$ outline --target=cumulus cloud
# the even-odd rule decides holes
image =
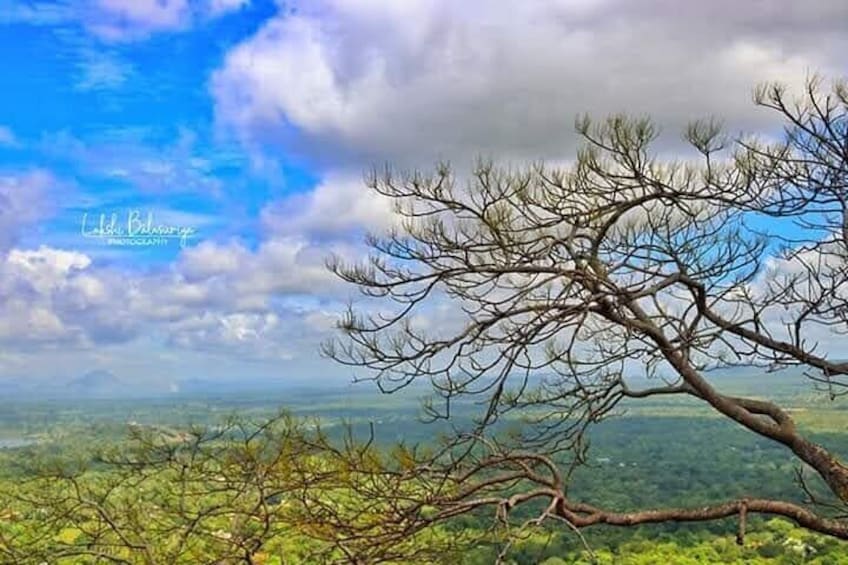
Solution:
[[[309,192],[296,194],[270,204],[264,208],[261,214],[261,220],[265,228],[272,233],[285,234],[307,234],[315,236],[338,237],[365,229],[376,231],[384,231],[396,225],[397,221],[390,200],[367,188],[361,176],[330,174]]]
[[[178,268],[188,281],[206,280],[216,276],[222,276],[231,275],[238,272],[242,265],[246,262],[249,251],[241,245],[235,242],[224,244],[216,244],[205,240],[196,246],[187,249],[182,253]]]
[[[673,130],[692,119],[713,114],[723,117],[735,128],[762,128],[769,119],[750,105],[750,90],[758,81],[779,79],[798,83],[810,71],[841,71],[840,55],[848,45],[839,23],[848,17],[848,4],[823,0],[804,5],[788,2],[740,4],[727,0],[683,4],[666,0],[631,2],[625,0],[494,2],[413,1],[389,4],[364,0],[319,0],[296,3],[296,11],[282,12],[230,52],[211,82],[219,120],[249,143],[276,142],[328,166],[389,160],[419,164],[442,156],[461,161],[480,153],[509,158],[559,158],[573,150],[573,117],[578,113],[604,114],[624,110],[651,115]]]
[[[16,242],[26,229],[30,228],[49,215],[53,207],[50,200],[50,195],[59,182],[48,172],[38,169],[7,175],[0,173],[0,253],[8,249]]]
[[[286,336],[279,332],[280,317],[274,313],[233,313],[221,316],[204,315],[184,320],[177,324],[170,336],[170,343],[179,347],[196,350],[234,353],[250,358],[288,360],[294,356],[288,348]]]
[[[314,244],[302,237],[280,237],[267,238],[254,250],[249,251],[238,243],[219,244],[210,242],[204,242],[183,252],[175,268],[175,273],[184,280],[195,282],[221,280],[228,286],[244,295],[275,293],[304,293],[328,291],[333,287],[334,279],[324,266],[322,257],[331,251],[332,246]]]
[[[336,309],[348,291],[325,267],[325,258],[332,252],[351,258],[363,252],[342,237],[318,238],[326,226],[319,221],[322,213],[340,217],[349,206],[337,206],[322,197],[311,198],[313,205],[293,209],[291,218],[297,229],[274,229],[267,225],[260,241],[252,245],[236,239],[221,241],[208,239],[180,251],[173,262],[158,266],[134,267],[126,259],[99,262],[97,253],[76,251],[71,240],[58,247],[45,246],[25,247],[38,237],[21,238],[52,213],[51,198],[58,180],[42,170],[0,176],[0,343],[29,353],[60,347],[67,351],[88,351],[107,346],[130,347],[144,338],[167,348],[219,354],[233,359],[290,360],[313,356],[328,324],[319,324],[317,315]],[[198,220],[173,213],[156,219],[177,225],[196,225]],[[367,206],[361,208],[363,222],[368,218]]]
[[[59,250],[41,246],[38,250],[24,251],[14,249],[10,251],[7,257],[7,264],[10,274],[18,276],[29,283],[35,291],[41,294],[45,294],[65,283],[70,272],[83,270],[91,264],[91,260],[85,255],[76,252]]]
[[[0,268],[0,294],[3,298],[0,308],[0,339],[13,342],[30,341],[55,343],[75,339],[74,329],[66,326],[51,306],[51,295],[64,286],[69,276],[89,266],[90,260],[85,255],[42,247],[38,250],[28,251],[10,250]]]
[[[143,336],[173,348],[220,353],[238,358],[286,360],[313,353],[324,334],[320,325],[305,322],[342,295],[337,282],[323,265],[328,250],[294,238],[272,237],[252,250],[235,243],[206,243],[184,250],[178,260],[163,269],[129,273],[125,265],[100,266],[86,254],[44,246],[34,249],[12,249],[0,260],[0,342],[31,350],[60,346],[82,350],[112,344],[130,344]],[[295,297],[309,295],[303,302]]]

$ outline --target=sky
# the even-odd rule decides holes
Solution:
[[[834,78],[846,75],[848,3],[841,0],[781,0],[689,2],[670,0],[463,0],[319,0],[280,2],[265,0],[0,0],[0,371],[0,376],[60,378],[102,368],[128,378],[347,378],[349,371],[319,357],[318,348],[352,293],[323,267],[330,252],[354,259],[365,254],[361,235],[390,225],[389,207],[363,186],[363,171],[382,163],[425,168],[444,158],[462,167],[480,155],[515,164],[538,159],[567,162],[575,152],[574,116],[624,111],[652,116],[663,128],[662,151],[684,152],[679,133],[689,120],[715,115],[733,132],[773,132],[775,117],[751,104],[751,88],[772,79],[798,86],[813,71]],[[150,227],[169,235],[127,239],[115,229],[145,237]]]

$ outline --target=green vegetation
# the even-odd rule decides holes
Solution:
[[[329,451],[319,447],[352,445],[346,440],[348,424],[364,444],[372,421],[375,438],[372,454],[384,465],[401,460],[393,446],[400,438],[410,443],[431,441],[438,424],[424,424],[414,416],[418,394],[379,395],[364,385],[344,397],[314,388],[278,399],[268,392],[216,400],[188,397],[142,401],[35,402],[3,405],[3,437],[36,440],[37,444],[0,450],[3,508],[0,531],[6,545],[3,563],[105,563],[107,559],[77,553],[81,547],[88,551],[97,534],[100,545],[123,545],[98,522],[90,507],[71,511],[75,481],[87,499],[97,500],[122,521],[121,527],[155,551],[148,558],[125,547],[113,548],[108,557],[133,563],[196,563],[229,557],[236,563],[247,541],[261,542],[251,556],[254,563],[303,563],[346,562],[338,538],[365,497],[379,507],[380,492],[366,491],[354,479],[327,472],[350,463],[351,451]],[[666,398],[637,406],[591,430],[588,464],[574,473],[571,489],[583,499],[624,510],[652,504],[696,506],[727,496],[783,497],[801,502],[794,476],[796,465],[786,449],[711,415],[695,402]],[[648,525],[632,528],[593,527],[582,532],[599,563],[848,563],[846,543],[800,529],[783,519],[752,519],[743,547],[735,543],[736,521],[731,519],[713,523]],[[488,564],[507,546],[505,531],[492,527],[492,512],[476,512],[438,525],[408,538],[406,547],[391,543],[394,554],[414,555],[394,562]],[[513,533],[504,562],[526,564],[588,563],[592,559],[576,535],[556,524]],[[249,514],[250,502],[258,499],[259,482],[241,492],[234,478],[250,476],[250,465],[264,459],[269,474],[260,488],[290,492],[308,487],[320,500],[348,503],[342,515],[316,520],[313,506],[292,504],[293,497],[269,497],[269,512],[274,526],[267,532],[255,530],[248,519],[237,528],[239,512]],[[812,410],[827,401],[798,386],[798,373],[776,374],[767,391],[800,411]],[[834,420],[805,423],[816,439],[848,454],[848,434],[834,432]],[[740,373],[715,377],[727,393],[756,393],[758,378]],[[209,515],[197,525],[192,544],[179,547],[189,509],[197,515],[220,503],[228,512]],[[175,444],[205,463],[192,466],[192,475],[179,477],[180,459],[163,466],[163,458]],[[281,419],[246,444],[236,440],[257,427],[243,422],[268,422],[284,402],[295,417]],[[225,491],[209,497],[210,476],[231,477]],[[142,482],[135,471],[116,463],[129,460],[146,463]],[[827,411],[845,417],[844,403],[837,401]],[[475,408],[467,405],[456,414],[458,422],[469,416]],[[181,496],[179,487],[193,484],[195,496]],[[371,517],[381,513],[372,505]],[[238,421],[226,416],[238,412]]]

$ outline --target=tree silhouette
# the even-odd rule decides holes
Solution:
[[[360,369],[388,393],[420,380],[430,382],[436,401],[426,407],[433,418],[451,418],[451,406],[464,397],[485,401],[473,426],[458,431],[440,452],[416,459],[414,467],[421,481],[438,481],[427,503],[438,510],[417,520],[430,523],[485,507],[496,507],[498,518],[507,523],[514,508],[543,501],[532,523],[555,519],[576,531],[595,524],[630,525],[669,521],[705,521],[738,515],[742,542],[747,514],[758,513],[784,516],[809,529],[848,540],[848,468],[836,455],[800,432],[787,409],[767,400],[724,395],[710,377],[709,369],[744,364],[771,370],[801,365],[814,386],[834,397],[848,390],[848,365],[821,352],[817,344],[824,335],[839,336],[848,326],[848,88],[842,81],[827,89],[816,76],[796,100],[778,83],[757,88],[754,103],[777,114],[784,130],[774,139],[725,136],[717,121],[695,121],[684,132],[696,158],[677,160],[658,157],[653,150],[659,132],[650,120],[617,115],[598,123],[581,116],[575,126],[585,142],[571,167],[506,168],[480,161],[465,184],[443,163],[432,174],[374,171],[367,179],[368,186],[393,202],[402,225],[386,234],[368,236],[372,257],[362,264],[331,259],[330,269],[365,293],[365,302],[349,310],[341,323],[342,336],[324,345],[327,356]],[[726,500],[701,508],[660,508],[621,512],[580,502],[568,491],[569,475],[585,459],[587,427],[613,414],[625,399],[643,399],[659,395],[690,396],[754,433],[782,444],[828,488],[825,499],[798,473],[809,503],[753,498]],[[498,422],[517,413],[527,424],[514,436],[492,433]],[[421,321],[445,310],[450,314],[429,325]]]

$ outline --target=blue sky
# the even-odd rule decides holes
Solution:
[[[669,152],[683,151],[677,133],[689,119],[717,114],[735,131],[769,131],[774,122],[750,104],[750,90],[758,81],[779,79],[796,85],[813,69],[835,77],[845,72],[844,4],[817,0],[813,8],[778,1],[754,8],[723,0],[669,8],[663,0],[529,0],[523,3],[437,0],[323,0],[276,2],[269,0],[0,0],[0,190],[0,376],[68,377],[96,367],[134,378],[349,376],[316,355],[348,293],[322,267],[328,253],[360,258],[362,231],[386,227],[392,221],[387,204],[363,188],[362,171],[387,161],[404,166],[429,166],[438,158],[450,158],[460,169],[481,153],[518,164],[534,158],[566,163],[574,154],[573,116],[580,113],[604,114],[620,110],[651,114],[670,133],[663,145]],[[132,212],[153,216],[156,226],[197,230],[189,245],[111,245],[103,238],[82,237],[81,220],[115,216],[123,226]]]
[[[6,71],[0,79],[0,121],[16,139],[0,148],[0,161],[4,168],[36,167],[47,169],[66,183],[61,188],[64,213],[55,214],[24,241],[28,243],[61,244],[79,235],[79,217],[85,209],[93,213],[130,209],[157,210],[160,214],[185,215],[204,225],[206,235],[232,235],[256,242],[256,224],[252,222],[264,203],[285,192],[307,189],[314,181],[308,171],[280,158],[278,175],[256,174],[249,154],[234,141],[220,138],[214,127],[214,105],[208,91],[208,78],[232,46],[250,36],[275,9],[273,4],[251,3],[220,14],[203,16],[190,33],[169,30],[125,41],[107,41],[86,27],[85,12],[77,18],[70,14],[50,25],[24,20],[4,26],[3,46]],[[151,259],[172,259],[178,251],[173,245],[142,250]]]
[[[183,274],[173,272],[185,251],[178,243],[133,247],[107,244],[105,239],[82,238],[82,218],[95,225],[101,215],[117,217],[119,226],[125,224],[131,213],[152,214],[156,223],[196,229],[190,244],[220,245],[247,254],[258,253],[264,229],[259,217],[267,204],[312,188],[318,180],[305,164],[282,153],[262,158],[216,124],[214,97],[210,95],[209,79],[232,47],[250,38],[268,19],[286,9],[271,2],[153,2],[4,2],[0,5],[4,70],[0,82],[0,171],[15,196],[7,212],[3,251],[29,253],[26,260],[33,264],[59,262],[58,277],[86,274],[101,293],[116,294],[103,286],[117,285],[119,279],[134,279],[141,287],[185,282]],[[45,300],[32,300],[4,312],[8,325],[24,323],[28,330],[7,333],[13,347],[4,352],[6,374],[20,376],[21,371],[50,375],[85,370],[91,363],[111,369],[112,359],[127,357],[108,350],[126,348],[140,358],[159,355],[164,360],[178,336],[143,319],[149,312],[116,312],[117,320],[81,322],[53,302],[58,288],[69,281],[59,279],[43,289],[54,295]],[[289,313],[323,300],[265,296],[266,302]],[[141,377],[157,369],[155,362],[115,368]],[[209,363],[201,356],[196,366],[187,365],[185,377],[206,376]],[[87,309],[109,308],[108,299],[92,293]],[[30,358],[45,348],[53,359],[34,367]],[[250,312],[245,324],[263,326],[266,313]],[[290,358],[291,352],[264,354],[269,365]],[[217,376],[241,372],[242,357]],[[9,297],[20,301],[19,284],[11,284]],[[187,316],[201,319],[208,313],[200,308]],[[220,325],[227,317],[205,316]]]

